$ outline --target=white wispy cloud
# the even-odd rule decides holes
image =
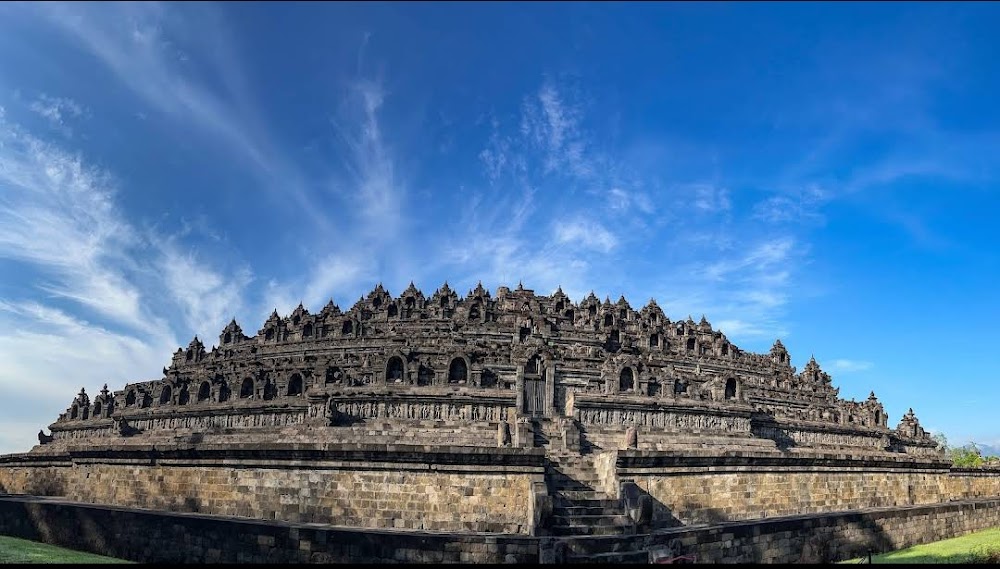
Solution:
[[[553,227],[554,238],[558,243],[574,245],[589,249],[593,249],[605,253],[611,251],[617,244],[617,238],[609,231],[599,223],[593,220],[579,218],[574,220],[562,221],[557,221]]]
[[[295,165],[272,143],[261,120],[253,110],[235,59],[225,39],[228,35],[221,20],[210,5],[195,5],[196,17],[186,18],[172,6],[150,2],[113,4],[97,12],[72,3],[46,3],[27,7],[70,36],[111,70],[122,83],[156,110],[214,137],[251,165],[261,181],[260,187],[271,194],[277,203],[292,203],[316,228],[329,229],[328,221],[313,207],[314,199],[303,176]],[[211,42],[204,59],[227,88],[226,92],[210,89],[189,72],[184,60],[190,57],[180,44],[181,37]]]
[[[730,210],[731,206],[728,190],[711,184],[695,184],[683,188],[684,192],[689,196],[694,207],[702,212],[711,213],[724,212]]]
[[[788,336],[788,327],[782,316],[794,287],[793,275],[789,269],[805,252],[792,236],[776,236],[743,248],[736,247],[722,250],[700,249],[702,259],[680,265],[677,270],[669,271],[664,279],[671,284],[665,288],[665,299],[660,305],[673,317],[702,313],[720,320],[712,322],[714,327],[723,331],[732,339],[770,339]]]
[[[126,279],[121,263],[127,250],[141,244],[135,232],[121,217],[114,202],[112,181],[106,173],[87,167],[80,158],[42,141],[5,122],[0,122],[0,182],[5,190],[0,197],[0,256],[41,266],[50,278],[39,286],[51,294],[80,302],[105,317],[134,329],[148,331],[159,324],[141,309],[139,291]]]
[[[112,174],[89,165],[82,156],[40,139],[0,118],[0,259],[41,276],[33,288],[26,279],[15,297],[0,298],[0,391],[12,412],[0,417],[0,432],[7,432],[31,418],[39,426],[49,424],[83,385],[93,394],[106,382],[113,390],[129,380],[158,377],[176,345],[171,318],[176,308],[184,317],[183,327],[214,334],[240,306],[239,299],[250,277],[248,270],[228,276],[192,251],[182,251],[171,236],[136,228],[125,216],[116,201],[119,188]],[[24,437],[3,438],[0,444],[20,444]],[[27,448],[0,447],[0,452],[23,451]]]
[[[538,149],[544,152],[543,159],[543,174],[558,172],[571,175],[581,179],[590,179],[594,174],[594,165],[588,158],[588,142],[581,128],[581,109],[577,106],[564,101],[564,92],[560,91],[552,81],[546,81],[535,95],[524,100],[521,121],[521,134]]]
[[[756,204],[753,209],[753,217],[773,223],[793,221],[800,222],[821,222],[823,218],[819,211],[820,207],[829,199],[829,193],[814,184],[806,188],[785,194],[774,195]]]
[[[167,291],[183,313],[188,330],[202,337],[211,339],[232,318],[244,311],[243,299],[248,285],[253,279],[252,272],[248,266],[244,266],[231,275],[227,275],[198,259],[194,251],[182,251],[173,240],[167,240],[160,248],[161,257],[159,265]]]
[[[260,324],[276,309],[281,316],[290,314],[300,302],[310,311],[316,312],[323,308],[330,299],[344,308],[349,308],[359,296],[367,292],[380,277],[372,264],[362,256],[330,254],[311,262],[310,267],[302,279],[294,280],[270,279],[265,286],[261,300],[256,307],[250,311],[251,319],[250,327]],[[400,290],[390,291],[398,294]]]
[[[47,120],[52,128],[57,130],[67,136],[72,136],[72,130],[67,123],[68,119],[80,117],[83,113],[83,108],[75,101],[69,98],[57,97],[52,97],[46,94],[41,93],[38,98],[30,104],[29,108]]]
[[[365,239],[390,240],[403,231],[404,218],[401,214],[407,198],[407,188],[403,177],[398,174],[395,160],[383,133],[379,118],[379,112],[385,101],[386,94],[380,81],[362,78],[352,82],[339,114],[332,122],[336,133],[347,151],[343,161],[347,175],[334,187],[360,216],[362,222],[359,228],[365,232]]]
[[[830,372],[849,373],[864,371],[871,369],[874,365],[872,362],[867,361],[844,359],[834,359],[829,365]]]
[[[738,255],[712,262],[700,268],[699,272],[706,278],[710,280],[720,281],[748,269],[752,269],[756,273],[766,273],[772,281],[776,278],[783,280],[788,274],[780,270],[795,245],[795,239],[786,236],[765,241],[750,249],[743,251]],[[779,271],[775,272],[776,267]]]
[[[0,454],[27,451],[37,442],[36,432],[53,422],[59,413],[65,410],[81,387],[85,387],[93,397],[106,382],[110,389],[121,388],[125,382],[160,377],[160,368],[169,364],[170,354],[176,346],[168,334],[144,334],[140,337],[118,333],[78,319],[58,309],[31,302],[0,302],[0,356],[5,364],[0,367],[0,396],[5,400],[5,412],[0,418]]]
[[[628,191],[619,187],[612,187],[607,193],[607,204],[610,209],[625,212],[629,212],[633,208],[645,214],[651,214],[656,210],[649,196],[644,193],[637,191]]]

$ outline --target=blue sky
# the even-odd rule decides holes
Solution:
[[[641,306],[652,296],[674,320],[703,314],[743,350],[766,351],[779,336],[800,369],[813,354],[847,398],[863,399],[874,389],[895,424],[911,405],[924,425],[956,442],[1000,443],[1000,428],[993,415],[1000,379],[991,359],[997,354],[1000,119],[999,7],[991,4],[570,3],[532,4],[42,4],[0,4],[0,448],[0,452],[25,451],[79,390],[159,377],[173,350],[196,334],[213,342],[232,316],[253,334],[273,308],[286,315],[301,301],[315,312],[331,297],[344,309],[379,282],[398,295],[412,279],[427,295],[447,280],[457,290],[523,283],[544,295],[560,286],[577,302],[590,291]]]

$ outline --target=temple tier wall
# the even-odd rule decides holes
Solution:
[[[64,497],[75,501],[179,512],[194,512],[259,519],[318,523],[357,527],[466,532],[532,533],[535,520],[534,503],[545,474],[541,452],[515,449],[488,449],[488,454],[464,448],[399,449],[381,445],[262,445],[220,448],[216,445],[184,445],[163,448],[159,445],[145,449],[93,448],[49,456],[42,462],[37,455],[7,455],[0,466],[0,492]]]
[[[309,525],[275,521],[235,519],[199,514],[162,512],[33,498],[0,496],[0,535],[10,535],[104,555],[148,563],[415,563],[465,562],[469,563],[538,562],[538,539],[522,535],[471,534],[411,532]]]
[[[884,507],[897,507],[945,503],[960,500],[1000,497],[1000,473],[993,471],[952,469],[939,459],[902,458],[886,454],[866,457],[828,454],[759,453],[732,451],[720,455],[709,453],[665,453],[634,451],[608,451],[603,462],[614,465],[614,480],[605,481],[610,490],[630,481],[652,501],[652,525],[660,527],[724,522],[782,516]]]

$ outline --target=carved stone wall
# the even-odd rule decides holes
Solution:
[[[659,525],[686,525],[867,508],[931,504],[967,499],[1000,497],[1000,474],[996,471],[968,470],[950,470],[946,462],[925,459],[879,458],[862,459],[836,455],[771,456],[767,458],[749,453],[730,453],[725,457],[713,456],[709,453],[668,456],[663,454],[646,454],[627,451],[611,451],[617,458],[619,479],[632,481],[654,499],[654,518]]]
[[[437,451],[396,453],[390,447],[360,446],[336,449],[304,445],[268,450],[265,445],[222,448],[212,445],[184,446],[167,449],[80,451],[42,462],[8,456],[0,466],[0,492],[63,496],[76,501],[180,512],[195,512],[251,518],[320,523],[359,527],[470,532],[475,531],[528,534],[533,528],[524,505],[532,499],[532,484],[543,480],[542,454],[510,449],[492,449],[487,453]]]
[[[598,439],[593,445],[605,447],[613,431],[635,427],[654,448],[661,448],[673,433],[712,435],[748,434],[775,441],[778,446],[828,446],[927,455],[935,449],[911,410],[894,430],[873,392],[865,402],[845,401],[813,358],[799,373],[779,340],[766,355],[741,351],[705,319],[671,321],[653,301],[637,311],[624,299],[599,301],[593,294],[575,304],[559,290],[550,296],[537,295],[529,289],[500,287],[494,296],[480,285],[462,298],[446,284],[427,297],[412,284],[397,298],[379,285],[345,312],[331,302],[314,315],[301,305],[285,318],[273,312],[255,336],[247,336],[234,319],[219,335],[219,345],[208,348],[196,336],[186,348],[178,348],[160,379],[131,383],[112,393],[106,386],[92,401],[83,389],[51,427],[55,443],[127,433],[131,436],[153,436],[157,431],[275,428],[304,424],[353,425],[373,421],[437,420],[495,427],[500,420],[514,421],[512,414],[546,418],[573,417]]]

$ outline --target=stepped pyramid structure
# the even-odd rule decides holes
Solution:
[[[646,561],[657,546],[678,554],[679,545],[661,533],[703,524],[766,521],[775,516],[818,515],[878,507],[946,506],[954,500],[1000,496],[995,478],[954,472],[911,410],[894,426],[873,392],[865,401],[845,400],[814,358],[797,371],[780,339],[764,354],[741,350],[705,318],[671,320],[653,300],[636,309],[625,298],[600,300],[593,293],[575,303],[559,289],[547,297],[520,286],[489,292],[480,284],[462,296],[445,284],[428,296],[412,285],[395,297],[380,284],[345,311],[331,301],[314,314],[301,304],[284,318],[275,311],[252,336],[231,320],[210,349],[197,337],[175,353],[160,377],[103,389],[93,399],[82,389],[29,453],[0,456],[0,492],[63,496],[73,501],[167,512],[195,512],[243,520],[265,520],[397,532],[370,536],[363,552],[350,536],[340,553],[314,553],[298,542],[275,560],[449,560],[502,561],[559,560]],[[713,548],[707,560],[798,560],[798,549],[779,540],[760,556]],[[422,531],[451,536],[444,558]],[[403,534],[416,536],[411,553],[399,553]],[[201,545],[186,560],[204,560]],[[259,555],[229,560],[270,560]]]
[[[331,302],[314,315],[300,304],[287,318],[273,312],[257,333],[248,337],[234,319],[221,332],[217,346],[208,349],[196,336],[185,349],[178,348],[161,378],[127,384],[111,393],[106,387],[92,402],[83,389],[51,427],[53,450],[66,443],[122,438],[129,442],[169,438],[196,432],[220,441],[247,436],[257,441],[348,441],[495,446],[498,440],[578,451],[619,447],[629,426],[637,430],[637,449],[672,449],[712,445],[847,449],[851,452],[880,452],[919,455],[934,452],[935,446],[911,412],[894,429],[874,393],[864,402],[844,401],[814,358],[798,373],[779,339],[767,354],[749,353],[735,346],[705,318],[671,321],[653,300],[636,310],[623,297],[614,303],[591,295],[575,304],[560,290],[546,297],[519,286],[514,291],[501,286],[493,296],[480,284],[462,298],[446,284],[427,297],[412,284],[397,298],[379,285],[345,312]],[[533,422],[535,440],[522,440]]]

